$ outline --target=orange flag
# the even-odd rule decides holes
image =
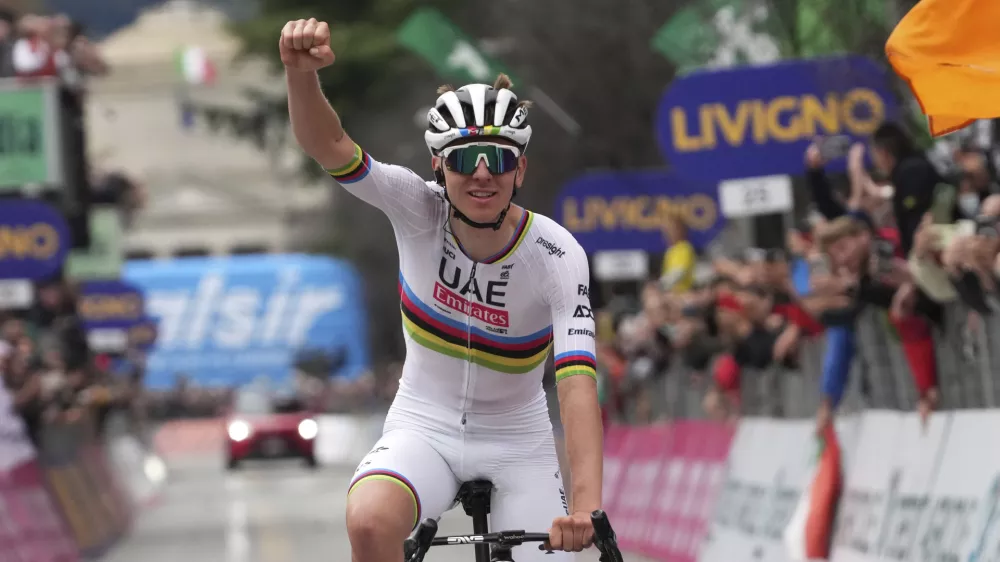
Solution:
[[[1000,33],[997,26],[1000,21],[1000,0],[921,0],[900,22],[890,36],[886,45],[886,54],[895,71],[907,82],[928,118],[931,136],[941,136],[967,126],[977,119],[1000,118]]]

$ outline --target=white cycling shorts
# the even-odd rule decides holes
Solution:
[[[386,480],[396,482],[405,488],[413,500],[416,512],[415,524],[426,518],[439,519],[443,513],[456,506],[456,495],[462,482],[475,480],[490,480],[494,485],[489,522],[491,531],[522,529],[529,532],[547,532],[554,518],[567,514],[567,504],[552,432],[525,433],[515,438],[485,439],[468,434],[438,435],[421,428],[398,423],[388,424],[382,437],[361,462],[351,482],[350,491],[368,480]],[[538,542],[513,548],[512,557],[519,562],[573,562],[573,553],[561,552],[548,554],[538,549]]]

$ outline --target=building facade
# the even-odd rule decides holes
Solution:
[[[106,37],[100,46],[112,69],[111,75],[91,83],[88,110],[88,147],[94,172],[123,170],[141,184],[147,193],[147,204],[127,234],[124,246],[129,257],[168,258],[172,256],[260,252],[282,252],[302,249],[327,233],[331,191],[319,185],[308,185],[298,176],[299,154],[289,137],[286,123],[276,124],[268,138],[286,137],[285,141],[271,141],[272,150],[262,151],[250,141],[238,139],[183,110],[185,100],[231,108],[251,107],[245,91],[247,87],[280,94],[285,81],[260,61],[235,62],[240,44],[225,31],[225,14],[186,0],[175,0],[143,12],[134,23]],[[211,84],[187,84],[178,68],[178,54],[189,48],[199,48],[213,67],[215,76]]]

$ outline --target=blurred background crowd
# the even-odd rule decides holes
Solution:
[[[936,167],[899,123],[880,124],[868,142],[849,144],[837,139],[822,139],[810,144],[802,157],[810,203],[804,217],[786,230],[784,244],[761,248],[755,247],[710,258],[696,255],[676,218],[665,226],[670,242],[659,272],[643,284],[638,299],[613,299],[601,313],[602,347],[598,357],[605,386],[605,405],[621,418],[640,423],[698,414],[682,401],[666,405],[662,378],[684,378],[673,383],[700,392],[704,413],[723,420],[744,412],[779,414],[790,404],[777,404],[778,411],[762,411],[762,403],[742,404],[744,383],[768,370],[780,377],[802,379],[804,370],[812,370],[819,388],[804,388],[808,394],[789,397],[791,402],[815,402],[818,421],[828,420],[844,397],[858,362],[869,361],[858,385],[862,406],[905,407],[906,398],[873,396],[871,384],[891,379],[893,366],[858,351],[893,347],[904,358],[910,404],[926,415],[942,404],[941,386],[970,380],[981,400],[957,396],[948,407],[978,407],[991,400],[993,372],[987,356],[996,339],[997,281],[1000,276],[1000,187],[997,182],[995,147],[967,138],[953,148],[948,166]],[[835,175],[825,171],[827,158],[847,155],[847,173]],[[859,324],[874,321],[878,330],[893,335],[888,339],[861,337]],[[951,346],[962,350],[945,362]]]
[[[46,423],[80,419],[87,410],[103,419],[112,408],[128,408],[141,393],[141,367],[133,365],[121,379],[114,379],[109,356],[93,354],[77,313],[77,298],[73,285],[61,273],[36,281],[34,289],[35,298],[31,306],[0,310],[0,369],[5,387],[11,392],[14,406],[23,418],[30,437],[37,444],[41,427]],[[55,79],[65,86],[65,104],[79,107],[86,102],[86,79],[106,75],[108,67],[80,23],[65,14],[41,14],[18,11],[3,5],[0,9],[0,77],[26,83],[39,79]],[[121,173],[94,170],[86,197],[90,202],[114,205],[126,217],[142,205],[142,189]],[[12,198],[6,189],[0,205]],[[4,254],[15,253],[15,248],[5,245]],[[4,185],[10,185],[10,178],[5,178]]]
[[[912,1],[630,3],[627,8],[596,2],[570,8],[556,3],[518,2],[519,29],[492,29],[502,7],[444,2],[373,2],[371,7],[321,2],[148,0],[104,10],[99,2],[0,2],[0,76],[15,88],[57,79],[68,158],[65,190],[27,184],[2,191],[3,201],[36,198],[55,206],[67,220],[74,252],[95,248],[95,210],[113,210],[119,224],[111,277],[125,279],[134,263],[180,263],[198,257],[281,255],[296,252],[337,256],[355,268],[364,289],[347,295],[364,306],[364,338],[371,355],[348,367],[338,351],[305,358],[301,344],[276,368],[241,371],[238,379],[210,378],[208,368],[182,360],[172,342],[193,325],[166,326],[167,310],[147,290],[145,315],[161,320],[160,340],[99,346],[79,311],[81,284],[94,280],[67,265],[33,282],[32,303],[0,308],[0,367],[6,387],[33,435],[47,421],[120,409],[140,427],[150,419],[219,416],[238,385],[265,374],[318,410],[344,412],[385,408],[396,390],[404,346],[399,328],[394,237],[379,212],[324,186],[289,138],[282,91],[270,87],[278,67],[273,43],[290,9],[334,22],[338,64],[321,78],[356,138],[380,159],[426,171],[420,121],[438,83],[469,82],[507,70],[525,96],[536,100],[532,177],[520,203],[560,220],[580,238],[592,257],[593,301],[598,327],[601,400],[607,419],[638,424],[682,417],[733,419],[747,413],[828,418],[840,408],[891,407],[932,412],[936,407],[995,406],[993,356],[1000,357],[996,325],[1000,202],[995,123],[989,120],[932,143],[905,87],[886,77],[899,112],[878,111],[871,127],[798,136],[785,142],[797,155],[779,164],[793,172],[789,207],[747,218],[728,215],[715,203],[717,230],[706,242],[704,225],[678,204],[643,227],[657,244],[591,243],[636,226],[624,223],[597,232],[568,216],[568,187],[579,174],[659,169],[664,163],[652,131],[663,90],[698,68],[711,72],[854,53],[867,56],[885,71],[882,51],[887,33]],[[598,271],[601,249],[639,250],[645,265],[627,274]],[[681,197],[702,180],[633,188],[641,196]],[[592,60],[591,76],[573,70],[570,60]],[[435,53],[433,36],[447,37],[455,49]],[[327,335],[323,347],[343,350],[354,346]],[[273,301],[282,284],[274,280],[261,295]],[[579,32],[596,26],[604,31],[600,43]],[[831,90],[850,88],[835,76],[825,81]],[[703,194],[718,199],[714,183]]]

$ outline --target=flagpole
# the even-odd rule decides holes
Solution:
[[[175,66],[177,74],[180,79],[175,89],[175,95],[180,113],[181,121],[181,128],[186,131],[190,131],[194,127],[195,121],[195,109],[190,95],[189,84],[185,70],[185,59],[187,47],[179,47],[175,54]]]

